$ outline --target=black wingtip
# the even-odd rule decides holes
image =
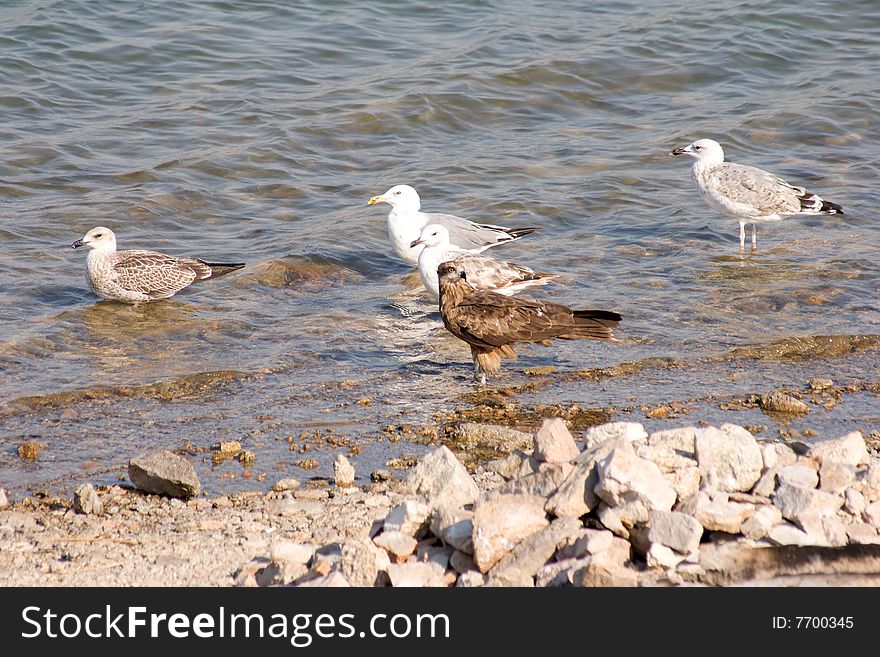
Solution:
[[[540,230],[540,227],[528,227],[524,228],[512,228],[505,231],[515,239],[518,239],[522,237],[530,234],[539,230]]]
[[[239,269],[245,267],[245,263],[213,263],[205,262],[204,264],[211,268],[211,278],[215,278]]]
[[[823,213],[845,215],[842,206],[828,201],[823,200],[820,210]]]
[[[600,310],[590,309],[592,310],[579,310],[573,311],[574,317],[581,319],[591,319],[606,322],[618,323],[623,319],[620,314],[612,311]]]

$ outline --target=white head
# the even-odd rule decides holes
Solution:
[[[424,244],[427,247],[447,247],[450,243],[450,236],[447,228],[439,224],[429,224],[423,228],[419,238],[411,243],[409,247],[413,248],[420,244]]]
[[[724,161],[724,154],[721,145],[716,141],[709,139],[700,139],[683,148],[677,148],[671,151],[671,155],[689,155],[700,162],[713,163],[720,163]]]
[[[381,195],[372,197],[367,204],[371,205],[382,202],[391,204],[395,209],[406,212],[417,212],[420,208],[420,199],[418,194],[414,188],[408,185],[396,185]]]
[[[72,243],[71,247],[75,249],[82,246],[88,246],[96,250],[111,251],[116,251],[116,239],[115,235],[109,228],[103,227],[95,227],[87,232],[84,237]]]

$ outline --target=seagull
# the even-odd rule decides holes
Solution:
[[[420,278],[426,289],[435,299],[439,298],[438,266],[445,261],[453,261],[464,268],[469,283],[478,290],[491,290],[500,294],[512,295],[529,287],[544,285],[555,279],[557,275],[536,272],[527,267],[496,259],[486,255],[476,254],[458,250],[451,247],[449,232],[445,227],[439,224],[428,224],[422,231],[419,239],[413,241],[410,246],[425,245],[418,256],[418,263]]]
[[[754,167],[725,162],[723,149],[719,143],[710,139],[700,139],[686,147],[673,149],[670,155],[689,155],[695,159],[691,173],[701,195],[708,205],[721,213],[739,219],[741,252],[745,250],[745,224],[752,224],[752,250],[756,250],[756,222],[776,222],[786,217],[801,214],[844,214],[842,206],[825,200],[802,187],[791,184],[771,173]]]
[[[372,205],[382,202],[388,203],[393,207],[388,216],[388,233],[396,253],[408,263],[416,264],[422,245],[411,246],[413,242],[419,238],[422,230],[428,224],[441,224],[449,231],[451,246],[456,249],[475,253],[479,253],[493,246],[514,240],[538,230],[536,227],[521,228],[517,229],[488,224],[478,224],[454,215],[433,213],[424,213],[420,211],[421,204],[419,195],[414,188],[408,185],[397,185],[392,187],[383,194],[371,197],[367,205]]]
[[[87,277],[89,285],[95,294],[106,299],[131,303],[136,303],[168,298],[195,281],[217,277],[246,266],[240,263],[236,264],[209,263],[196,258],[177,258],[154,251],[142,250],[127,250],[117,251],[116,235],[107,227],[95,227],[87,232],[84,237],[71,243],[72,249],[88,245],[91,249],[87,258]]]
[[[444,262],[438,268],[440,287],[440,310],[444,325],[450,332],[470,345],[474,366],[474,380],[485,385],[487,375],[500,371],[502,357],[517,357],[512,344],[518,342],[540,342],[547,345],[550,338],[573,339],[587,338],[613,341],[612,329],[623,318],[618,313],[604,310],[573,310],[563,305],[547,301],[529,300],[507,296],[490,291],[476,291],[468,281],[465,268],[453,262]]]

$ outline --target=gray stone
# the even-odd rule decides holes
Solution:
[[[409,563],[391,564],[388,568],[388,575],[392,586],[397,587],[443,587],[448,586],[444,578],[445,571],[435,563],[429,562],[407,562]]]
[[[468,588],[485,586],[488,578],[487,576],[477,570],[473,571],[469,571],[460,575],[456,582],[456,587],[464,588]]]
[[[390,562],[388,555],[384,550],[374,545],[370,539],[363,537],[348,538],[342,542],[338,568],[347,581],[353,586],[360,587],[369,587],[384,584]]]
[[[589,428],[584,436],[585,451],[601,445],[604,441],[621,439],[627,442],[641,441],[647,438],[647,433],[642,424],[633,422],[618,421]]]
[[[479,495],[479,489],[464,467],[446,446],[442,446],[428,454],[412,469],[406,479],[406,487],[414,493],[422,496],[427,499],[429,505],[433,508],[443,505],[462,506],[474,502]]]
[[[91,483],[84,483],[77,487],[74,493],[73,506],[75,512],[83,514],[101,514],[103,511],[103,504]]]
[[[336,486],[342,488],[349,487],[353,485],[355,481],[355,469],[343,454],[338,454],[333,464],[334,472],[334,477]]]
[[[384,520],[384,531],[393,532],[400,532],[409,536],[417,538],[424,536],[428,528],[430,511],[427,505],[419,501],[407,500],[391,509]]]
[[[507,454],[517,449],[526,450],[533,448],[534,440],[532,434],[516,430],[506,426],[471,422],[464,422],[454,427],[454,440],[459,449],[463,451],[475,450],[478,448],[483,451],[491,451],[501,454]]]
[[[451,568],[460,574],[463,574],[470,571],[478,571],[477,567],[471,555],[459,550],[454,550],[449,561]]]
[[[822,465],[819,471],[819,488],[823,491],[835,494],[842,494],[852,485],[855,480],[856,473],[854,466],[839,463],[832,461],[826,461]]]
[[[742,523],[741,530],[742,534],[747,537],[755,540],[763,538],[767,536],[773,527],[782,522],[782,514],[775,506],[769,505],[760,505],[749,518]]]
[[[515,451],[504,457],[490,461],[485,466],[486,470],[499,474],[506,479],[510,479],[520,474],[520,471],[524,463],[534,462],[536,468],[539,461],[533,457],[520,450]],[[530,467],[530,471],[535,471]]]
[[[789,447],[781,443],[769,443],[762,446],[762,456],[765,469],[773,468],[778,466],[781,467],[796,463],[797,459],[796,453]]]
[[[695,452],[704,482],[723,491],[749,491],[762,475],[763,459],[760,447],[754,437],[744,428],[731,424],[723,424],[720,428],[710,427],[697,430],[695,441]]]
[[[297,587],[316,587],[327,588],[350,587],[351,585],[343,574],[339,571],[333,570],[326,575],[305,580],[296,584]]]
[[[835,516],[822,517],[822,525],[824,532],[827,545],[834,547],[839,547],[847,545],[849,541],[845,525],[840,519]]]
[[[564,421],[560,418],[555,417],[544,420],[534,439],[534,455],[538,460],[550,463],[566,463],[571,461],[579,455],[580,451],[577,447],[573,438]]]
[[[681,469],[692,468],[697,468],[697,459],[684,455],[669,445],[663,444],[649,445],[651,444],[637,444],[636,453],[642,458],[646,459],[656,464],[664,474],[674,472]]]
[[[752,488],[752,493],[755,495],[768,498],[772,495],[776,488],[777,482],[777,475],[781,466],[773,466],[763,472],[759,479]]]
[[[862,513],[863,520],[878,530],[880,530],[880,501],[875,501],[866,505],[866,506]]]
[[[595,494],[594,489],[598,481],[598,477],[595,466],[598,461],[603,459],[617,447],[629,446],[629,442],[624,438],[616,438],[602,442],[597,446],[583,452],[578,456],[576,465],[559,486],[557,490],[548,501],[545,508],[547,512],[558,517],[579,517],[588,513],[598,505],[599,501]]]
[[[801,546],[816,545],[816,538],[810,534],[800,529],[794,525],[788,522],[783,522],[772,527],[768,533],[768,538],[775,543],[779,545],[796,545]]]
[[[258,586],[262,587],[273,586],[285,586],[293,583],[300,578],[307,574],[308,570],[307,566],[303,563],[294,561],[290,561],[283,558],[275,558],[274,555],[269,564],[255,573],[255,580]]]
[[[556,551],[558,545],[582,529],[583,525],[578,520],[571,518],[558,518],[547,526],[525,538],[501,559],[489,572],[488,586],[517,586],[532,585],[534,576],[551,558]]]
[[[572,579],[574,572],[587,566],[590,561],[590,557],[582,559],[576,559],[572,558],[551,562],[542,567],[538,572],[535,578],[535,587],[567,587],[572,585]]]
[[[681,554],[673,550],[669,547],[660,543],[652,543],[646,554],[646,562],[649,568],[664,568],[669,569],[674,568],[686,558]]]
[[[695,459],[695,439],[698,429],[692,426],[664,430],[652,433],[647,440],[648,445],[655,446],[663,446],[671,449],[685,457]]]
[[[845,509],[851,514],[859,519],[866,506],[866,501],[862,493],[854,489],[850,488],[845,491]]]
[[[641,501],[649,510],[662,510],[669,511],[676,500],[675,492],[663,477],[657,465],[639,457],[630,449],[616,448],[604,459],[596,464],[598,483],[595,489],[596,495],[610,506],[618,506],[630,501]]]
[[[861,522],[855,522],[846,527],[847,536],[851,544],[880,544],[880,538],[876,529],[867,523]]]
[[[234,575],[233,580],[235,587],[243,587],[252,588],[260,586],[256,578],[257,574],[264,570],[270,563],[270,559],[263,557],[258,557],[239,568]]]
[[[777,480],[779,484],[785,484],[791,486],[797,486],[807,488],[816,488],[819,481],[819,476],[815,469],[802,464],[794,464],[781,467],[777,475]]]
[[[481,572],[487,572],[523,539],[548,525],[544,509],[545,499],[536,496],[516,495],[501,495],[492,498],[479,500],[474,506],[473,527],[473,538],[474,560]]]
[[[438,545],[433,537],[420,542],[417,547],[415,557],[418,562],[431,562],[439,565],[444,572],[448,569],[451,557],[456,550],[452,546]]]
[[[417,544],[416,539],[409,535],[398,531],[384,531],[373,539],[374,544],[383,549],[387,552],[391,560],[396,563],[402,563],[415,551]]]
[[[434,510],[431,521],[431,532],[449,546],[469,554],[473,554],[473,525],[472,521],[473,511],[445,506]]]
[[[817,392],[831,388],[833,385],[833,380],[829,378],[816,377],[809,380],[808,384],[811,390],[812,391]]]
[[[600,553],[610,549],[615,538],[614,534],[608,530],[601,530],[589,528],[583,528],[560,546],[557,553],[557,560],[578,559],[587,556]]]
[[[499,493],[534,495],[545,497],[551,497],[573,469],[569,463],[561,464],[542,463],[542,467],[539,471],[507,481],[497,489]]]
[[[805,403],[794,397],[788,394],[780,392],[772,392],[762,396],[759,401],[759,405],[762,411],[767,414],[771,414],[796,415],[808,413],[811,409]]]
[[[301,485],[300,481],[294,478],[284,478],[277,481],[272,487],[272,491],[278,492],[293,491],[299,489]]]
[[[572,585],[580,587],[632,587],[638,585],[638,574],[632,569],[614,562],[600,558],[601,554],[591,558],[586,566],[575,571],[572,576]]]
[[[821,531],[823,532],[820,519],[824,516],[834,515],[843,505],[843,498],[839,496],[812,489],[782,484],[777,489],[773,499],[775,505],[781,511],[784,518],[792,521],[809,534],[815,534]]]
[[[661,544],[683,554],[688,554],[698,549],[703,532],[703,527],[694,517],[678,512],[652,511],[649,522],[648,539],[652,544]]]
[[[863,436],[860,431],[854,431],[839,438],[817,442],[812,445],[808,453],[810,457],[815,458],[821,465],[831,461],[847,465],[856,466],[869,463],[869,456]]]
[[[160,450],[137,456],[130,460],[128,466],[128,472],[129,480],[139,489],[145,492],[179,498],[188,498],[198,496],[201,491],[200,483],[193,467],[188,460],[168,450]]]

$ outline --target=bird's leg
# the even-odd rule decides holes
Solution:
[[[756,246],[756,238],[757,230],[756,225],[754,222],[752,225],[752,252],[755,252],[757,247]]]
[[[739,222],[740,232],[740,251],[744,253],[745,247],[745,222]]]
[[[474,373],[473,377],[475,382],[481,385],[486,385],[486,374],[481,368],[479,364],[475,363],[474,369]]]

